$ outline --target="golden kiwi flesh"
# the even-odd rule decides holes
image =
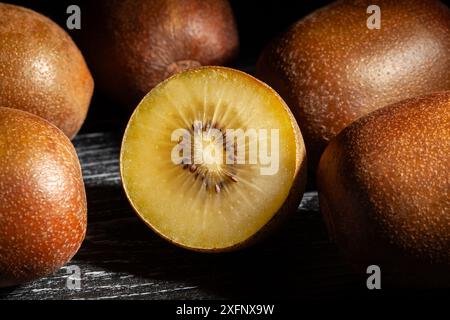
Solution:
[[[177,74],[154,88],[140,103],[130,119],[123,139],[120,162],[122,181],[127,197],[141,219],[162,237],[179,246],[193,250],[210,252],[227,251],[246,246],[263,235],[289,213],[295,212],[302,197],[305,181],[305,149],[298,125],[283,100],[269,86],[242,72],[224,67],[202,67]]]

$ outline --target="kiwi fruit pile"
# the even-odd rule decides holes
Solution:
[[[393,274],[400,274],[408,284],[449,285],[450,249],[449,155],[450,125],[450,10],[438,0],[377,0],[382,13],[381,29],[368,29],[367,1],[339,0],[304,17],[268,44],[258,59],[255,76],[224,66],[234,61],[239,49],[238,31],[232,8],[227,0],[109,0],[82,2],[82,29],[77,33],[81,52],[65,31],[49,19],[29,9],[0,3],[0,287],[20,284],[53,273],[70,260],[82,244],[87,228],[87,201],[80,164],[71,141],[84,123],[95,84],[113,103],[132,111],[121,142],[120,173],[125,196],[141,221],[161,237],[184,249],[215,254],[245,248],[262,240],[296,212],[305,190],[307,174],[317,182],[320,209],[330,235],[357,271],[364,274],[368,265],[375,264]]]
[[[85,120],[93,91],[93,80],[81,53],[67,33],[55,23],[37,12],[18,6],[0,3],[0,287],[15,285],[42,277],[55,272],[73,257],[80,247],[86,233],[87,221],[87,207],[85,190],[79,160],[70,139],[76,135]]]

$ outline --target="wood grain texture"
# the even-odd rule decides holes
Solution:
[[[365,269],[357,274],[345,263],[337,249],[330,241],[318,209],[318,197],[315,191],[307,191],[299,208],[280,232],[261,244],[240,252],[221,254],[206,254],[190,252],[171,245],[160,238],[144,225],[133,212],[126,199],[120,183],[119,168],[119,152],[121,135],[117,132],[101,133],[92,132],[79,135],[74,142],[81,161],[88,197],[88,231],[83,246],[71,262],[54,275],[14,288],[0,289],[0,300],[85,299],[229,299],[233,298],[256,299],[311,299],[320,301],[332,298],[352,298],[367,294]],[[81,269],[81,290],[69,290],[66,284],[68,276],[67,267],[76,265]],[[431,292],[424,290],[415,290],[413,294],[422,294],[426,297]],[[404,296],[404,292],[394,292],[390,295]],[[88,123],[84,131],[92,131]]]
[[[68,266],[77,265],[81,270],[81,290],[69,290],[66,285],[68,274],[64,268],[54,275],[22,286],[0,290],[0,299],[194,299],[263,298],[329,297],[348,293],[351,288],[357,289],[365,286],[342,260],[337,250],[329,241],[321,218],[318,212],[317,193],[307,192],[298,211],[287,225],[275,236],[256,247],[241,252],[216,255],[199,254],[183,250],[168,244],[153,233],[135,216],[123,193],[120,183],[118,158],[120,145],[120,133],[87,133],[78,136],[74,141],[82,164],[88,199],[88,233],[82,248]]]

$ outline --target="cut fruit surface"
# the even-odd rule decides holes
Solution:
[[[246,243],[262,230],[278,214],[288,211],[294,211],[302,196],[304,180],[305,149],[298,126],[284,102],[271,88],[245,73],[231,69],[218,67],[205,67],[180,73],[160,84],[144,98],[131,117],[123,139],[121,154],[121,173],[125,191],[132,205],[140,217],[161,236],[180,246],[196,250],[209,251],[234,249]]]

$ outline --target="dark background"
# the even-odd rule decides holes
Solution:
[[[270,39],[286,29],[291,24],[317,9],[334,1],[330,0],[282,0],[272,1],[250,0],[229,0],[232,6],[237,20],[241,41],[241,59],[248,60],[255,59],[260,52]],[[49,17],[64,27],[67,18],[66,9],[70,4],[77,4],[81,6],[81,10],[83,11],[80,1],[74,0],[7,0],[4,2],[18,4],[33,9]],[[450,0],[441,0],[442,3],[450,4]],[[371,4],[376,4],[377,0],[367,2]]]
[[[241,58],[245,61],[253,59],[257,56],[264,46],[272,37],[286,29],[292,23],[318,8],[331,2],[330,0],[285,0],[279,1],[237,0],[230,0],[232,6],[236,17],[241,39]],[[67,20],[66,8],[72,4],[79,4],[82,12],[84,7],[80,4],[81,1],[71,0],[6,0],[5,2],[21,5],[35,10],[49,17],[65,28],[66,18]]]
[[[272,1],[250,0],[230,0],[238,25],[240,36],[240,55],[239,60],[241,64],[250,64],[254,63],[257,57],[267,43],[274,37],[288,28],[291,24],[319,8],[333,2],[332,0],[282,0]],[[64,28],[67,18],[66,9],[69,5],[74,4],[80,5],[82,13],[83,7],[80,0],[5,0],[5,2],[21,5],[35,10],[49,17]],[[376,4],[377,0],[368,0],[368,4]],[[440,0],[448,5],[450,4],[450,0]],[[76,37],[76,31],[71,31],[72,35]]]

